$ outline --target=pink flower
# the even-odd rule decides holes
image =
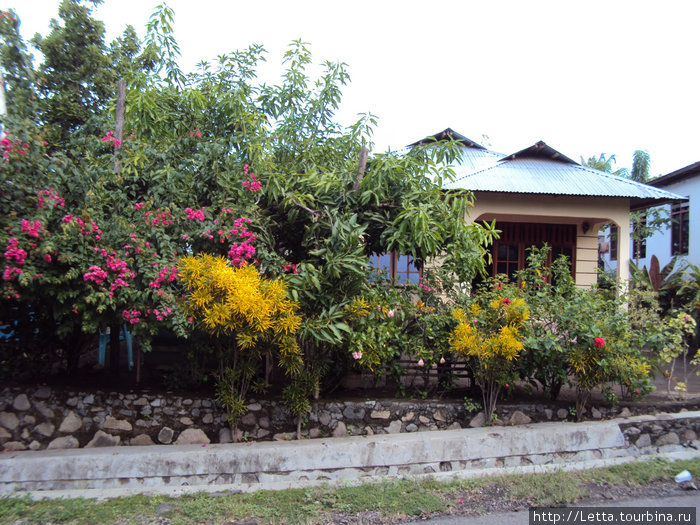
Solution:
[[[417,364],[419,367],[423,367],[424,366],[424,362],[422,358],[420,359],[419,360]]]
[[[439,360],[440,364],[445,364],[446,361],[445,361],[444,357],[441,357],[440,362]]]
[[[395,313],[396,312],[392,309],[387,312],[387,317],[392,318],[394,317]]]
[[[261,187],[261,184],[257,179],[255,174],[251,175],[250,174],[251,180],[249,181],[244,181],[241,183],[243,187],[253,192],[255,192],[260,191]],[[246,173],[247,175],[247,171],[246,169]]]
[[[361,351],[357,351],[352,353],[352,357],[356,360],[360,360],[361,359],[363,354],[362,353]]]
[[[684,321],[686,322],[690,321],[690,316],[686,314],[684,317]]]
[[[48,254],[48,253],[44,255],[43,258],[47,263],[51,263],[52,262],[52,258],[50,254]]]
[[[602,338],[598,337],[594,339],[594,344],[596,348],[601,348],[605,346],[605,340]]]
[[[503,305],[507,305],[506,306],[511,304],[511,302],[509,298],[504,298],[502,302]]]

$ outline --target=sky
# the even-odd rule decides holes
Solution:
[[[219,54],[261,43],[269,53],[259,76],[268,82],[277,80],[283,69],[281,58],[292,39],[309,42],[316,64],[326,60],[346,62],[352,79],[337,115],[339,122],[349,124],[368,111],[380,118],[374,135],[375,151],[398,148],[449,127],[476,142],[508,155],[542,141],[574,160],[604,154],[617,156],[617,167],[631,167],[633,150],[646,149],[651,156],[651,176],[665,174],[700,160],[700,72],[696,31],[700,5],[696,0],[644,1],[611,0],[564,1],[480,0],[428,2],[383,0],[343,2],[307,0],[198,0],[168,0],[175,13],[175,35],[182,50],[181,67],[188,72],[201,60],[214,60]],[[106,0],[93,14],[106,23],[108,41],[119,35],[129,23],[143,36],[148,18],[160,0]],[[47,34],[49,19],[57,16],[58,0],[6,0],[22,19],[21,31],[26,40],[36,33]]]

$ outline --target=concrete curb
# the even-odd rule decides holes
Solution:
[[[446,431],[377,435],[369,437],[330,438],[287,442],[266,442],[200,446],[196,445],[133,447],[12,452],[0,455],[0,494],[29,493],[33,498],[52,497],[88,497],[103,498],[137,494],[180,494],[196,492],[234,492],[311,486],[328,483],[361,483],[406,477],[465,478],[508,473],[544,472],[557,469],[590,468],[657,456],[697,457],[700,453],[679,443],[660,446],[637,447],[629,443],[620,427],[636,424],[649,426],[660,422],[694,426],[700,423],[700,411],[597,422],[571,423],[545,423],[512,427],[492,427]]]

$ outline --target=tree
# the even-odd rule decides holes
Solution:
[[[12,304],[32,305],[45,300],[60,334],[69,326],[92,334],[101,325],[128,324],[146,350],[154,333],[166,327],[185,337],[203,322],[181,305],[182,284],[176,269],[183,255],[209,254],[226,258],[233,267],[245,263],[256,267],[262,279],[283,279],[302,319],[297,335],[303,366],[281,381],[289,408],[301,420],[330,366],[347,358],[352,330],[346,319],[346,306],[371,291],[369,256],[394,250],[411,256],[419,266],[440,255],[446,267],[465,282],[483,269],[484,247],[494,233],[488,228],[463,221],[473,197],[464,191],[445,193],[440,188],[461,148],[454,142],[437,142],[417,147],[405,154],[372,154],[360,176],[357,171],[363,147],[370,147],[374,117],[367,115],[346,129],[333,120],[349,77],[345,65],[327,62],[320,78],[310,80],[306,71],[312,56],[304,43],[294,41],[284,58],[286,70],[280,86],[256,84],[255,70],[264,50],[258,46],[221,56],[215,64],[202,63],[198,71],[184,76],[177,67],[178,46],[172,37],[172,11],[161,6],[151,18],[143,54],[136,56],[138,46],[121,43],[110,61],[92,57],[105,68],[141,57],[140,65],[127,71],[128,89],[124,139],[121,143],[113,134],[109,85],[113,77],[103,70],[86,92],[76,88],[65,68],[43,67],[40,74],[54,78],[40,97],[61,99],[71,93],[84,98],[62,121],[60,106],[47,106],[46,119],[11,122],[16,138],[3,146],[9,162],[0,163],[0,181],[5,189],[0,202],[0,244],[5,250],[7,277],[1,285]],[[61,35],[89,12],[74,2],[65,3],[65,26],[54,25],[53,39],[38,40],[49,52],[57,51]],[[92,24],[88,33],[105,58],[99,24]],[[44,137],[60,128],[59,143],[48,145]],[[256,362],[255,373],[272,367]],[[122,169],[113,171],[115,157]]]
[[[657,207],[631,213],[630,217],[631,223],[631,236],[633,243],[633,253],[637,267],[645,240],[654,233],[668,226],[670,219],[667,212],[662,208]],[[633,156],[632,171],[622,168],[615,170],[615,154],[608,157],[603,152],[597,157],[590,157],[586,161],[581,156],[581,164],[602,171],[643,183],[648,182],[651,161],[648,152],[644,150],[635,150]]]
[[[625,168],[620,168],[615,170],[616,159],[615,155],[606,156],[606,153],[601,153],[598,157],[592,156],[586,160],[581,156],[581,164],[598,170],[618,176],[627,177],[629,171]]]

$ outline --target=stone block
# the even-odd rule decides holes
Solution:
[[[157,437],[159,442],[163,444],[170,444],[174,435],[174,430],[166,426],[161,429]]]
[[[469,427],[473,428],[477,428],[482,427],[485,423],[486,422],[486,418],[484,412],[479,412],[469,423]]]
[[[82,427],[83,423],[81,419],[77,417],[73,411],[70,411],[64,419],[59,427],[59,432],[71,434],[77,431]]]
[[[232,439],[232,436],[231,431],[229,427],[225,427],[219,430],[219,443],[231,443]]]
[[[531,418],[521,411],[517,409],[511,416],[509,421],[510,425],[523,425],[531,423]]]
[[[207,444],[210,444],[210,440],[207,436],[201,429],[192,428],[185,430],[180,434],[175,442],[176,445]]]
[[[111,447],[119,445],[121,438],[118,436],[111,435],[101,430],[98,430],[90,441],[85,446],[85,448]]]
[[[150,446],[155,444],[149,435],[145,434],[140,434],[129,441],[129,446]]]
[[[55,428],[53,424],[45,422],[36,426],[33,430],[33,432],[37,433],[45,437],[49,437],[53,435]]]
[[[133,428],[131,424],[127,421],[123,420],[118,420],[111,416],[107,416],[105,421],[102,427],[105,430],[130,432]]]
[[[332,434],[334,438],[335,437],[343,437],[347,436],[347,430],[346,426],[342,421],[338,421],[338,423]]]
[[[19,421],[15,413],[11,412],[0,412],[0,426],[6,429],[11,431],[16,429],[19,424]]]
[[[15,410],[20,411],[26,411],[31,408],[31,404],[26,394],[23,393],[18,395],[14,398],[12,406]]]
[[[379,410],[373,410],[371,413],[370,417],[373,419],[377,419],[386,420],[390,418],[390,411],[386,410],[381,411]]]
[[[254,426],[256,423],[256,415],[250,412],[246,414],[240,419],[240,424],[244,426]]]
[[[71,436],[63,436],[53,440],[48,444],[47,449],[59,449],[61,450],[66,449],[70,449],[79,448],[79,442],[75,437]]]
[[[24,443],[17,441],[8,441],[10,442],[6,442],[3,446],[4,451],[22,451],[27,449],[26,445]]]
[[[390,423],[386,428],[386,432],[389,434],[396,434],[401,432],[402,426],[402,422],[399,420],[395,420]]]
[[[649,434],[645,434],[640,435],[635,442],[635,446],[638,448],[642,448],[646,447],[651,446],[652,443]]]
[[[656,446],[673,445],[679,444],[680,442],[678,435],[672,432],[670,432],[660,436],[660,437],[656,439],[655,444]]]

